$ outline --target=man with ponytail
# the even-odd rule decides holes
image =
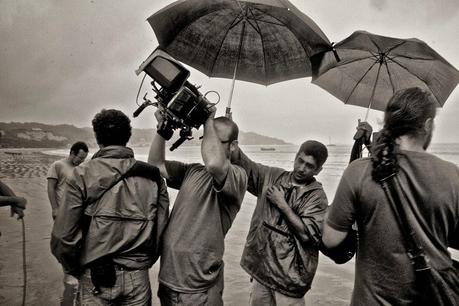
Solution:
[[[385,193],[380,184],[380,180],[395,171],[404,191],[413,201],[413,212],[422,222],[411,222],[416,232],[432,268],[441,271],[454,269],[448,247],[459,249],[459,170],[457,166],[426,152],[432,137],[437,104],[435,98],[429,93],[419,88],[410,88],[396,92],[389,102],[385,112],[384,125],[379,137],[373,145],[371,158],[358,159],[350,164],[344,173],[329,211],[324,228],[323,244],[331,249],[341,243],[354,222],[358,223],[359,239],[359,246],[357,251],[355,281],[351,305],[424,305],[419,299],[421,291],[415,282],[415,273],[404,244],[404,238]],[[423,222],[423,228],[418,227]]]

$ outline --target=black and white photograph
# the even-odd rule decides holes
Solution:
[[[119,1],[97,0],[0,0],[0,305],[121,306],[377,306],[459,306],[459,2],[455,0],[322,0],[157,0]]]

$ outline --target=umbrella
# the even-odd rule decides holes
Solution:
[[[340,58],[339,62],[331,51],[315,55],[311,60],[313,68],[312,82],[326,90],[346,104],[361,106],[367,108],[366,119],[370,108],[383,111],[392,95],[398,90],[416,86],[431,92],[436,99],[439,107],[444,105],[448,97],[459,82],[459,72],[436,52],[424,42],[418,39],[404,39],[381,36],[362,31],[356,31],[350,36],[334,46],[334,50]]]
[[[289,2],[285,0],[257,0],[247,1],[225,0],[183,0],[175,2],[152,15],[148,20],[157,37],[160,47],[175,58],[197,69],[208,76],[233,79],[227,111],[229,112],[235,79],[267,85],[291,79],[311,76],[310,56],[319,52],[331,49],[329,40],[316,24]]]

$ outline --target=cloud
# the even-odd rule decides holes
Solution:
[[[384,0],[371,0],[370,3],[372,7],[380,11],[384,9],[386,6],[386,2],[388,1]]]

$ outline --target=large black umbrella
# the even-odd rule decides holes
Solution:
[[[177,59],[195,68],[211,77],[232,78],[233,82],[230,98],[229,107],[235,79],[267,85],[295,78],[311,76],[310,56],[317,53],[331,48],[329,40],[316,24],[287,0],[257,0],[247,1],[225,0],[183,0],[175,2],[152,15],[148,20],[156,35],[161,48]]]
[[[439,107],[443,106],[449,96],[459,82],[459,71],[450,64],[424,42],[418,39],[404,39],[381,36],[362,31],[356,31],[352,35],[335,45],[335,51],[340,58],[338,62],[333,52],[325,52],[318,54],[312,58],[313,72],[312,82],[326,90],[346,104],[358,105],[367,108],[366,120],[369,108],[383,111],[392,95],[398,90],[416,86],[431,92],[436,99]]]

